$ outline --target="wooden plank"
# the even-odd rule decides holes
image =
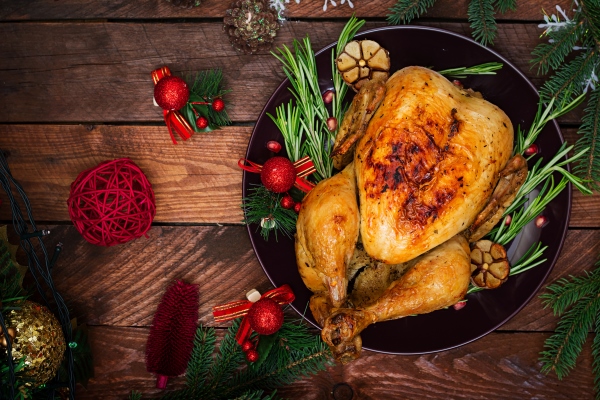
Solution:
[[[241,196],[241,171],[237,166],[237,161],[245,154],[252,127],[227,127],[218,131],[194,135],[191,139],[178,145],[171,145],[166,126],[54,125],[0,125],[0,148],[10,153],[8,160],[13,174],[26,190],[34,210],[34,214],[39,221],[69,221],[66,201],[69,195],[70,185],[80,172],[92,167],[105,160],[123,157],[129,157],[141,167],[152,184],[156,196],[157,214],[154,222],[169,223],[241,223],[242,215],[239,207]],[[570,226],[575,227],[600,227],[600,203],[596,196],[584,196],[575,191]],[[577,136],[575,129],[565,129],[564,133],[568,143],[575,143]],[[9,208],[0,207],[0,218],[9,219]],[[6,200],[5,194],[1,192],[0,199]],[[36,151],[31,151],[34,142]]]
[[[168,64],[175,74],[212,68],[223,68],[224,84],[233,90],[226,98],[230,115],[234,121],[256,121],[268,98],[284,78],[281,66],[275,58],[267,53],[251,56],[238,55],[231,47],[221,28],[221,23],[140,23],[75,22],[71,23],[0,23],[0,35],[7,39],[0,43],[0,71],[2,78],[0,89],[0,122],[73,122],[77,123],[118,122],[162,122],[162,111],[152,105],[153,86],[150,77],[151,70]],[[540,30],[536,24],[509,24],[501,24],[498,29],[498,40],[494,49],[516,64],[523,72],[538,84],[542,81],[530,67],[531,52],[539,41]],[[276,40],[277,46],[291,43],[292,38],[301,38],[309,34],[316,50],[336,40],[344,22],[295,22],[284,24]],[[467,23],[430,23],[426,24],[466,35],[471,31]],[[368,22],[364,29],[386,26],[382,23]],[[576,116],[564,121],[577,122]]]
[[[191,9],[176,7],[163,0],[141,0],[137,1],[127,0],[101,0],[91,3],[84,0],[64,0],[59,3],[42,0],[25,0],[17,2],[9,0],[0,0],[0,20],[34,20],[97,19],[101,18],[114,19],[217,18],[222,18],[225,14],[226,9],[230,7],[231,1],[213,0],[202,0],[201,6]],[[358,17],[385,18],[389,13],[389,9],[396,4],[396,0],[352,0],[353,8],[338,1],[336,8],[328,1],[327,11],[323,11],[324,0],[302,0],[299,4],[292,2],[286,5],[286,10],[284,14],[287,18],[347,18],[354,12]],[[495,15],[497,20],[530,20],[537,21],[542,19],[542,8],[552,13],[556,4],[568,10],[572,2],[565,0],[554,1],[550,0],[525,0],[519,2],[517,10]],[[467,19],[468,0],[438,0],[422,18]]]
[[[277,391],[282,398],[314,400],[332,398],[331,393],[335,384],[346,383],[353,389],[355,399],[397,399],[401,398],[438,399],[463,399],[550,398],[555,399],[594,398],[592,360],[589,339],[575,368],[568,377],[559,382],[555,375],[540,374],[539,353],[548,334],[542,333],[493,333],[475,342],[453,350],[425,355],[407,356],[385,355],[365,351],[359,359],[344,366],[335,365],[313,377],[301,380]],[[131,390],[142,391],[144,398],[157,396],[160,392],[155,387],[155,378],[145,370],[144,351],[148,330],[144,328],[110,327],[89,327],[95,366],[95,377],[89,381],[87,389],[78,387],[77,399],[122,399],[127,397]],[[169,379],[169,390],[183,386],[183,378]]]
[[[251,127],[231,127],[205,134],[196,134],[188,141],[178,145],[172,145],[166,126],[85,126],[81,125],[53,126],[36,125],[32,126],[0,126],[0,148],[9,152],[8,161],[14,176],[26,190],[34,209],[34,214],[39,221],[69,221],[67,203],[71,184],[80,172],[95,166],[104,160],[129,157],[144,171],[152,185],[156,196],[157,214],[154,222],[237,223],[241,223],[242,213],[240,208],[242,172],[236,162],[245,155]],[[4,219],[9,219],[10,208],[1,207],[0,215]],[[0,199],[7,201],[3,190]]]
[[[149,239],[142,238],[121,246],[105,248],[88,244],[71,225],[50,227],[52,234],[46,243],[61,242],[65,244],[59,264],[54,273],[56,286],[73,310],[73,315],[92,325],[133,326],[149,326],[154,312],[166,287],[175,279],[182,279],[200,285],[200,322],[213,326],[212,307],[237,299],[249,290],[256,287],[261,293],[272,288],[253,251],[245,228],[232,226],[165,227],[155,226],[148,232]],[[580,274],[594,265],[600,253],[600,230],[571,230],[568,235],[561,256],[547,282],[553,282],[560,278]],[[556,320],[551,311],[543,308],[536,296],[526,308],[501,329],[512,331],[547,331],[553,329]]]

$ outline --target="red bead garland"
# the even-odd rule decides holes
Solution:
[[[150,228],[156,212],[154,192],[150,183],[140,168],[127,157],[110,161],[106,161],[91,169],[81,172],[71,186],[71,191],[67,201],[70,217],[75,227],[87,241],[93,244],[104,246],[111,246],[127,242],[145,235]]]

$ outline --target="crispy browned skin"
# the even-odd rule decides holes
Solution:
[[[500,179],[488,203],[476,218],[473,224],[465,231],[465,235],[470,242],[474,242],[487,235],[500,220],[504,212],[513,202],[520,188],[526,180],[528,169],[527,162],[523,156],[519,154],[509,160],[508,164],[500,173]]]
[[[354,169],[352,163],[340,173],[320,182],[304,199],[298,218],[295,245],[297,263],[300,274],[306,286],[314,293],[321,293],[326,292],[332,305],[339,308],[346,300],[347,281],[346,270],[354,251],[358,237],[359,229],[359,218]]]
[[[395,73],[387,82],[385,98],[371,120],[366,132],[356,147],[355,164],[360,201],[361,233],[363,244],[368,254],[381,261],[392,264],[406,262],[444,242],[471,225],[490,197],[498,181],[500,172],[506,164],[512,152],[513,138],[512,124],[504,112],[494,105],[458,88],[436,72],[420,67],[407,67]]]
[[[470,252],[468,243],[462,234],[458,234],[446,242],[411,261],[412,266],[402,277],[392,283],[377,300],[364,306],[351,309],[341,308],[336,310],[326,319],[322,332],[322,338],[331,348],[338,361],[346,362],[358,357],[361,350],[356,340],[362,330],[373,323],[419,314],[428,313],[454,304],[463,299],[468,288],[470,277]]]

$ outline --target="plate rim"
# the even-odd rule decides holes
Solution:
[[[461,343],[429,351],[401,352],[388,351],[362,346],[363,349],[377,353],[395,355],[418,355],[431,354],[458,348],[474,342],[495,331],[516,316],[532,299],[540,290],[553,270],[561,254],[568,233],[572,206],[572,184],[569,182],[566,188],[567,192],[567,210],[564,228],[560,231],[561,241],[548,269],[536,287],[519,306],[504,319],[485,332]],[[489,52],[498,58],[506,65],[510,66],[534,91],[539,100],[539,91],[526,75],[515,65],[503,56],[494,50],[482,45],[471,38],[457,33],[440,28],[416,25],[400,25],[398,26],[386,26],[373,28],[357,33],[354,38],[361,37],[375,32],[405,30],[432,31],[456,37],[459,39],[468,41]],[[274,95],[288,85],[289,79],[285,78],[271,94],[261,111],[252,130],[245,155],[248,159],[259,119],[265,115],[267,110],[275,100]],[[269,273],[265,268],[262,258],[257,252],[254,237],[251,231],[251,226],[246,223],[246,230],[252,245],[252,249],[259,262],[261,268],[273,286],[277,287]],[[290,303],[291,308],[302,317],[302,319],[319,330],[323,329],[305,316],[308,305],[304,311]],[[555,119],[551,121],[558,135],[559,141],[561,145],[565,143],[559,123]],[[315,52],[315,57],[329,50],[338,44],[336,40]],[[243,171],[242,182],[242,199],[246,192],[248,172]],[[566,168],[570,173],[571,169],[570,164],[566,164]]]

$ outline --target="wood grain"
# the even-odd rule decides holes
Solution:
[[[69,221],[67,203],[71,184],[80,172],[95,166],[104,160],[125,157],[131,158],[145,173],[152,185],[156,196],[157,214],[154,222],[240,223],[242,219],[241,206],[241,171],[236,162],[245,155],[251,127],[231,127],[205,134],[196,134],[189,140],[178,145],[172,145],[166,126],[89,126],[77,125],[55,126],[45,125],[9,126],[0,126],[0,147],[10,153],[8,159],[13,175],[25,189],[34,207],[34,214],[38,220],[55,221]],[[2,207],[0,213],[3,219],[9,219],[10,208]],[[1,193],[0,199],[6,200],[5,194]],[[34,142],[36,151],[31,150]]]
[[[200,323],[213,326],[212,307],[242,297],[249,289],[256,288],[262,292],[269,290],[272,286],[260,266],[251,246],[245,227],[235,226],[203,226],[191,227],[155,226],[148,232],[149,239],[142,238],[131,242],[126,245],[107,248],[95,246],[86,242],[72,226],[51,226],[52,235],[47,239],[50,245],[59,241],[65,244],[60,260],[60,267],[55,268],[55,284],[72,309],[72,314],[82,322],[94,325],[129,326],[149,326],[156,308],[165,289],[174,279],[182,279],[200,285]],[[600,230],[570,230],[558,262],[548,279],[548,283],[570,275],[579,275],[585,270],[590,270],[597,260],[600,253]],[[552,331],[557,321],[551,311],[543,308],[539,299],[535,298],[515,317],[500,329],[510,331]],[[294,265],[285,267],[294,269]]]
[[[9,152],[8,161],[14,176],[24,187],[31,201],[36,218],[40,221],[69,221],[66,201],[69,195],[70,185],[80,172],[92,167],[107,159],[129,157],[141,167],[152,184],[156,195],[157,214],[154,222],[167,223],[218,223],[239,224],[242,219],[240,207],[242,174],[236,163],[245,154],[252,127],[227,127],[218,131],[194,135],[191,139],[178,145],[171,144],[167,130],[165,126],[55,125],[0,125],[0,148]],[[570,225],[574,227],[600,227],[600,204],[595,197],[585,196],[575,192]],[[564,133],[568,143],[575,143],[577,137],[575,129],[565,129]],[[0,218],[9,219],[9,208],[0,207]],[[0,193],[0,199],[6,201],[5,193]],[[35,151],[30,150],[35,142]]]
[[[344,366],[335,365],[313,377],[301,380],[277,391],[282,398],[313,400],[333,399],[331,392],[335,384],[346,383],[353,389],[355,399],[493,399],[534,398],[569,399],[593,398],[593,378],[589,339],[575,369],[561,382],[553,375],[540,374],[541,365],[537,360],[545,339],[550,335],[539,333],[492,333],[472,343],[453,350],[425,355],[406,356],[386,355],[365,351],[358,360]],[[141,391],[145,398],[154,398],[161,394],[155,387],[155,378],[144,370],[144,350],[148,332],[147,328],[111,327],[89,327],[96,377],[90,380],[86,390],[78,386],[77,399],[122,399],[127,397],[131,390]],[[169,390],[183,386],[183,378],[169,379]],[[223,330],[219,330],[219,337],[223,336]]]
[[[9,0],[0,0],[0,20],[12,20],[97,19],[101,18],[120,19],[210,18],[222,18],[225,14],[226,9],[230,7],[231,1],[213,0],[202,0],[201,6],[191,9],[184,9],[174,6],[163,0],[101,0],[90,2],[83,0],[65,0],[58,2],[52,2],[41,0],[24,0],[17,2]],[[299,4],[292,2],[286,5],[285,17],[290,18],[348,18],[353,12],[359,17],[372,17],[385,18],[389,13],[389,9],[396,4],[396,0],[352,0],[353,8],[346,3],[342,5],[340,0],[336,8],[328,2],[327,11],[323,11],[324,0],[302,0]],[[571,2],[566,0],[553,1],[549,0],[538,1],[523,0],[518,3],[517,10],[495,15],[497,21],[508,20],[526,20],[537,21],[542,19],[542,8],[552,13],[556,4],[561,5],[563,9],[569,9]],[[439,18],[466,19],[468,0],[438,0],[435,4],[422,18]]]
[[[37,23],[0,23],[0,36],[5,38],[0,44],[0,71],[2,78],[0,89],[0,123],[25,122],[79,123],[114,122],[162,122],[161,109],[152,106],[153,87],[149,73],[154,69],[168,64],[175,74],[212,68],[223,68],[225,86],[233,90],[226,98],[230,115],[235,122],[255,121],[271,94],[284,78],[280,63],[268,53],[251,56],[239,55],[232,49],[222,31],[220,23],[117,23],[105,22]],[[497,43],[494,49],[511,61],[538,85],[541,81],[530,67],[531,52],[539,41],[540,29],[534,24],[508,24],[499,25]],[[287,23],[281,29],[276,41],[277,46],[291,44],[292,38],[302,38],[309,33],[315,50],[336,40],[344,23],[323,21],[317,24],[306,22]],[[432,22],[424,24],[467,35],[470,31],[469,24]],[[385,26],[381,23],[368,22],[364,29]],[[564,120],[577,123],[577,115]]]

